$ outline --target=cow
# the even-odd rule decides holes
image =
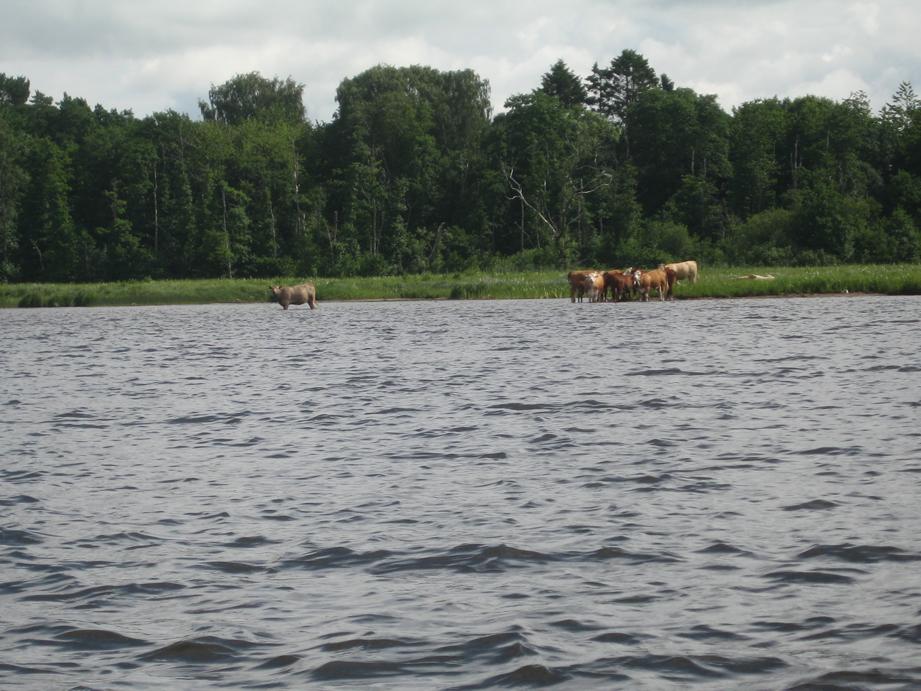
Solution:
[[[677,282],[677,271],[670,267],[665,267],[667,290],[667,299],[674,299],[674,287]]]
[[[658,290],[660,300],[664,301],[668,294],[668,277],[665,269],[656,269],[647,271],[636,269],[632,275],[635,289],[639,292],[643,301],[647,301],[649,293],[653,289]]]
[[[583,285],[584,293],[588,295],[590,302],[595,302],[604,301],[605,289],[605,284],[602,272],[593,271],[584,276],[583,281]]]
[[[578,271],[572,271],[567,274],[567,278],[570,284],[571,290],[571,302],[576,302],[576,296],[581,303],[585,292],[585,277],[593,273],[597,273],[592,270],[580,270]]]
[[[316,291],[315,286],[311,283],[304,283],[299,285],[289,286],[269,286],[275,300],[281,305],[284,310],[287,310],[289,305],[301,305],[306,303],[311,309],[316,309]]]
[[[692,260],[688,260],[686,261],[673,263],[662,265],[658,268],[673,268],[677,273],[677,280],[682,280],[687,279],[692,283],[696,283],[698,278],[698,265],[696,261]]]
[[[611,293],[611,299],[615,302],[623,298],[629,292],[632,296],[634,289],[634,284],[632,275],[629,270],[625,271],[621,270],[611,270],[603,273],[604,286],[604,295],[606,296],[609,288]]]

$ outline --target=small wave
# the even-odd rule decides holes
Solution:
[[[292,655],[282,655],[273,657],[257,665],[255,669],[278,669],[290,666],[298,662],[301,658],[297,655]]]
[[[849,562],[866,564],[887,561],[902,562],[921,561],[921,554],[907,552],[899,548],[891,546],[863,545],[854,545],[846,543],[843,544],[817,545],[800,553],[797,557],[806,559],[827,557]]]
[[[705,554],[728,554],[749,555],[752,553],[722,541],[718,541],[705,548],[698,550],[698,553]]]
[[[880,636],[888,636],[900,628],[894,624],[884,624],[876,626],[868,624],[857,623],[849,625],[845,627],[828,629],[802,636],[799,640],[823,640],[832,639],[844,641],[853,640],[861,640],[868,639]]]
[[[365,650],[377,650],[415,645],[414,641],[395,639],[357,638],[322,644],[319,649],[329,652],[358,649]]]
[[[902,688],[916,688],[921,681],[916,669],[906,673],[898,670],[890,671],[872,669],[867,671],[857,671],[845,670],[830,672],[802,681],[788,688],[788,691],[811,691],[815,689],[830,689],[883,688],[897,685]]]
[[[245,563],[246,562],[226,561],[208,561],[198,567],[230,574],[243,574],[258,573],[266,571],[266,567],[262,565]]]
[[[323,664],[313,671],[312,675],[316,680],[327,681],[354,679],[362,679],[400,675],[408,672],[405,666],[399,663],[383,661],[374,662],[337,660]]]
[[[166,420],[166,424],[204,424],[217,422],[221,422],[227,424],[239,424],[241,421],[241,416],[245,416],[249,413],[244,413],[240,415],[234,414],[216,414],[188,415],[176,417]]]
[[[249,548],[275,544],[277,544],[279,541],[271,539],[261,535],[256,535],[254,536],[244,536],[223,544],[224,547],[237,548]]]
[[[627,376],[632,377],[637,376],[671,376],[680,374],[684,374],[684,371],[679,368],[665,368],[663,369],[655,369],[639,370],[625,373],[623,376]]]
[[[559,409],[560,404],[534,403],[510,402],[508,403],[500,403],[487,406],[491,410],[505,410],[517,412],[526,411],[553,411]]]
[[[842,447],[824,446],[793,452],[796,455],[808,455],[831,456],[842,456],[840,455],[855,456],[860,454],[864,451],[860,446]]]
[[[435,652],[439,654],[449,653],[459,657],[460,661],[471,662],[475,660],[482,659],[491,664],[503,664],[521,658],[538,654],[523,631],[515,626],[512,630],[498,633],[479,636],[461,643],[438,648]]]
[[[822,510],[831,509],[840,505],[837,502],[819,499],[818,499],[798,504],[784,506],[782,510],[789,511],[812,510]]]
[[[787,663],[775,657],[733,658],[717,655],[684,656],[680,655],[672,656],[651,654],[643,656],[629,656],[615,660],[624,667],[656,671],[667,678],[676,676],[680,679],[690,677],[715,678],[740,674],[763,674],[787,667]]]
[[[786,583],[840,584],[848,584],[854,582],[854,578],[843,574],[817,570],[811,571],[783,570],[778,570],[765,575],[766,578]]]
[[[113,597],[157,596],[184,589],[184,585],[168,582],[153,582],[151,583],[137,583],[115,586],[106,585],[67,590],[51,593],[40,593],[24,596],[22,600],[29,601],[67,602],[80,600],[95,604],[97,600]]]
[[[99,650],[116,649],[149,645],[148,641],[130,637],[111,631],[100,629],[72,629],[58,634],[55,638],[70,648],[81,650]]]
[[[57,414],[52,417],[56,420],[79,419],[93,419],[97,416],[81,409],[71,411]]]
[[[57,670],[47,669],[6,663],[0,662],[0,671],[12,672],[12,673],[24,675],[29,674],[46,674],[57,673]]]
[[[43,539],[37,534],[31,531],[25,530],[9,529],[0,527],[0,545],[15,546],[33,545],[42,543]]]
[[[900,628],[894,635],[898,638],[908,641],[915,644],[921,644],[921,624],[909,626]]]
[[[368,413],[374,415],[391,415],[407,417],[412,417],[413,414],[421,412],[418,408],[398,407],[391,407]]]
[[[604,547],[589,553],[586,558],[591,561],[599,561],[615,559],[621,559],[636,564],[653,562],[668,563],[678,562],[681,560],[674,555],[667,553],[658,554],[654,553],[631,552],[617,547]]]
[[[220,662],[237,657],[240,652],[258,646],[247,641],[226,639],[211,636],[194,639],[179,641],[143,654],[140,659],[146,661],[162,661],[200,663],[207,663]]]
[[[45,473],[42,471],[3,471],[2,474],[5,481],[15,483],[40,479],[44,477]]]
[[[572,679],[572,675],[563,669],[554,668],[539,664],[532,664],[520,667],[513,671],[488,678],[477,684],[452,687],[451,691],[472,691],[476,689],[486,689],[498,687],[517,686],[525,687],[548,686],[559,684]],[[605,675],[606,680],[611,681],[617,678],[610,675]],[[627,677],[621,677],[624,681]]]
[[[291,568],[324,569],[359,566],[374,563],[391,556],[391,552],[382,550],[360,553],[344,547],[336,547],[319,550],[297,558],[286,559],[281,562],[282,567]]]
[[[555,560],[553,556],[534,551],[515,548],[504,544],[490,545],[471,544],[454,547],[446,553],[431,556],[397,560],[383,563],[372,570],[379,574],[406,571],[440,569],[448,569],[469,572],[499,571],[509,568],[522,567],[532,563],[544,563]]]
[[[28,495],[19,495],[5,499],[0,499],[0,506],[14,506],[18,504],[31,504],[38,503],[40,500]]]
[[[594,631],[599,629],[601,625],[593,624],[587,624],[574,619],[565,619],[549,623],[552,626],[572,633]]]
[[[696,640],[748,640],[747,636],[724,630],[718,629],[705,625],[695,625],[691,630],[677,634],[681,637]]]
[[[592,640],[605,643],[615,643],[625,645],[637,645],[646,637],[617,631],[611,631],[595,636]]]

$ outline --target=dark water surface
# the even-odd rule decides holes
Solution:
[[[324,303],[315,311],[268,305],[0,311],[0,685],[10,688],[478,688],[556,684],[562,688],[921,688],[921,298],[854,297],[596,305],[558,301]]]

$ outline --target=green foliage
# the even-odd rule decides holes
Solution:
[[[569,107],[584,105],[587,101],[588,93],[582,82],[568,67],[561,58],[553,65],[548,73],[544,74],[541,80],[541,91],[550,96],[558,98],[564,106]]]
[[[593,66],[591,75],[587,77],[589,96],[588,103],[604,116],[624,121],[631,106],[644,92],[659,86],[655,71],[644,57],[635,51],[626,48],[618,57],[613,59],[606,68],[599,68],[597,63]],[[667,77],[663,84],[671,84]]]
[[[635,51],[626,50],[582,79],[559,60],[539,80],[538,89],[509,98],[502,113],[492,117],[488,82],[470,70],[442,71],[423,66],[377,66],[342,81],[337,91],[338,110],[330,123],[306,122],[302,84],[249,72],[212,87],[201,106],[202,122],[169,110],[140,119],[65,94],[59,101],[30,90],[29,79],[0,74],[0,282],[256,277],[286,275],[407,277],[429,273],[603,266],[695,257],[711,266],[732,262],[791,265],[921,261],[921,106],[907,81],[876,116],[861,92],[839,102],[814,96],[751,101],[726,114],[712,96],[677,87]],[[477,283],[458,288],[458,295],[486,295],[494,288]]]
[[[207,102],[200,100],[199,107],[203,118],[207,121],[214,121],[235,126],[249,120],[258,120],[266,124],[281,122],[298,123],[304,121],[303,90],[304,86],[293,81],[290,77],[283,81],[276,77],[270,80],[263,77],[256,71],[245,74],[239,74],[219,86],[212,85]]]

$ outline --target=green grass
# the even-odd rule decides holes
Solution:
[[[853,265],[822,267],[702,267],[697,284],[683,282],[675,288],[676,299],[851,293],[921,294],[921,264]],[[275,279],[155,280],[76,284],[0,284],[0,307],[43,307],[66,306],[240,303],[268,302],[270,283],[297,283],[302,279],[290,278]],[[319,301],[391,299],[495,299],[518,298],[569,298],[569,288],[564,271],[533,271],[513,273],[470,273],[443,275],[427,274],[397,277],[341,278],[314,278]],[[775,280],[761,281],[735,278],[747,274],[773,275]]]
[[[921,294],[921,264],[898,264],[894,265],[849,265],[818,267],[725,267],[701,270],[699,281],[695,285],[683,282],[675,288],[676,298],[714,298],[852,293],[871,293],[895,295]],[[753,280],[737,278],[748,274],[773,275],[774,280]]]

